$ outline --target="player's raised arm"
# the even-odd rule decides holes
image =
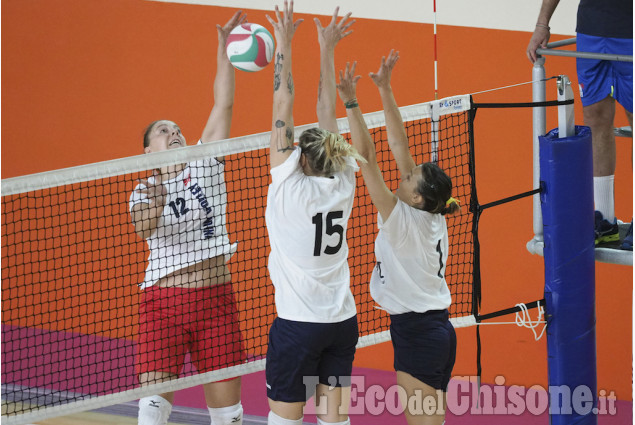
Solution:
[[[351,133],[352,144],[359,154],[366,159],[367,163],[360,161],[359,165],[362,171],[364,180],[372,200],[384,220],[388,218],[397,202],[397,198],[386,185],[376,160],[376,152],[374,143],[369,133],[356,97],[356,87],[360,76],[355,76],[356,63],[351,67],[347,64],[345,72],[340,71],[340,83],[336,86],[340,96],[345,105]]]
[[[386,127],[389,145],[395,159],[402,178],[405,178],[416,166],[409,149],[409,143],[401,115],[395,100],[391,85],[391,75],[394,67],[399,58],[399,52],[392,49],[387,57],[382,57],[381,63],[378,72],[369,74],[379,91],[381,97],[386,123]]]
[[[355,21],[349,19],[352,13],[348,13],[337,23],[337,17],[339,10],[339,6],[335,10],[329,23],[326,27],[323,28],[318,18],[314,18],[317,30],[318,38],[318,42],[320,46],[320,80],[318,90],[318,96],[316,109],[319,127],[335,133],[339,133],[336,120],[336,101],[337,97],[335,76],[334,55],[335,47],[340,40],[352,33],[351,26]]]
[[[266,16],[273,27],[276,40],[276,50],[274,56],[274,84],[272,129],[270,145],[270,153],[271,169],[283,163],[294,148],[294,132],[293,117],[294,87],[292,71],[292,41],[295,31],[303,20],[293,21],[293,1],[289,3],[285,0],[283,14],[279,10],[277,5],[275,9],[276,21],[267,15]]]
[[[216,25],[218,34],[217,61],[217,69],[213,87],[214,99],[214,104],[201,137],[201,142],[207,142],[229,138],[232,116],[234,100],[235,84],[235,71],[228,58],[226,52],[226,41],[228,36],[233,29],[246,21],[246,16],[241,11],[237,11],[232,17],[224,26]]]

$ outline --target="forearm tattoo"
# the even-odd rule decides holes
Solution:
[[[278,53],[276,57],[276,61],[274,67],[274,91],[278,90],[281,84],[281,77],[282,63],[281,63],[284,58],[284,56],[280,53]]]
[[[289,127],[287,127],[285,132],[286,136],[287,144],[288,146],[293,147],[293,135],[294,137],[293,130]]]
[[[292,128],[286,126],[285,122],[281,120],[277,120],[275,123],[276,130],[278,133],[278,143],[277,152],[285,152],[294,149],[293,140],[294,135]],[[284,130],[284,138],[282,133]],[[284,144],[286,140],[286,145]]]
[[[323,77],[322,72],[320,72],[320,76],[318,88],[318,100],[322,99],[321,98],[322,90],[323,81]]]
[[[292,96],[294,93],[294,88],[293,77],[291,72],[288,73],[287,82],[287,87],[289,91],[289,92]]]

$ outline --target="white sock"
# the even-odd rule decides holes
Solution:
[[[172,409],[172,403],[160,396],[157,395],[148,397],[139,399],[139,404],[138,425],[167,425],[168,420]]]
[[[345,421],[341,422],[327,422],[323,421],[319,418],[317,418],[317,425],[350,425],[350,419],[348,416],[347,419]]]
[[[295,420],[293,420],[285,419],[277,415],[272,411],[270,411],[268,416],[268,420],[267,424],[270,425],[302,425],[303,417],[299,419]]]
[[[607,176],[593,177],[594,195],[595,209],[601,212],[604,218],[611,223],[613,223],[615,219],[614,196],[614,175]]]
[[[220,408],[215,408],[207,407],[211,418],[211,425],[243,425],[243,408],[240,402],[236,404],[231,406]]]

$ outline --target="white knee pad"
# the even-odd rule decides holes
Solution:
[[[211,425],[243,425],[243,408],[240,402],[238,404],[231,406],[220,408],[213,408],[207,407],[211,418]]]
[[[168,420],[172,409],[172,403],[160,396],[157,395],[148,397],[139,399],[139,404],[138,425],[167,425]]]
[[[341,422],[327,422],[323,421],[319,418],[317,418],[317,425],[349,425],[351,424],[350,419],[348,416],[347,419],[345,421]]]
[[[293,420],[285,419],[277,415],[272,411],[270,411],[268,416],[268,420],[267,424],[270,425],[302,425],[303,423],[303,417],[299,419],[295,420]]]

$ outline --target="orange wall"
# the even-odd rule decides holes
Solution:
[[[129,0],[2,0],[2,179],[15,176],[140,154],[142,133],[146,124],[161,117],[178,121],[190,143],[199,138],[211,106],[216,44],[215,24],[227,22],[233,9]],[[482,253],[483,313],[542,298],[544,283],[542,258],[528,254],[524,245],[532,236],[531,201],[527,199],[486,211],[479,224]],[[439,97],[476,92],[531,80],[531,66],[524,53],[529,33],[443,26],[438,27]],[[380,57],[395,47],[402,55],[392,83],[400,106],[434,99],[431,25],[358,19],[353,34],[337,47],[336,68],[342,68],[347,60],[357,60],[361,76],[377,69]],[[531,110],[479,110],[476,122],[476,171],[481,204],[531,189]],[[597,264],[597,288],[598,388],[615,391],[619,399],[631,400],[632,354],[632,267]],[[535,342],[530,331],[512,325],[482,326],[484,382],[492,382],[495,376],[504,375],[508,385],[546,385],[546,339]],[[237,72],[236,102],[232,137],[265,131],[270,128],[272,68],[256,73]],[[319,76],[317,41],[310,15],[294,39],[294,73],[297,98],[294,117],[297,124],[316,122],[314,107]],[[618,140],[618,169],[616,177],[617,216],[627,221],[632,217],[632,141]],[[454,375],[475,374],[475,328],[459,329],[459,353]],[[389,343],[359,350],[355,365],[390,370],[393,362]],[[531,101],[531,85],[474,95],[476,102]],[[359,84],[359,99],[365,113],[381,109],[379,97],[367,76]],[[547,75],[567,74],[577,84],[573,59],[548,57],[546,67]],[[269,26],[262,11],[248,11],[249,20]],[[576,89],[576,123],[582,124],[581,107]],[[548,129],[557,126],[555,111],[548,111]],[[548,99],[555,99],[554,82],[548,84]],[[624,114],[619,110],[617,125],[626,125]],[[338,105],[338,116],[344,116],[344,108]],[[513,315],[500,320],[512,321]]]

